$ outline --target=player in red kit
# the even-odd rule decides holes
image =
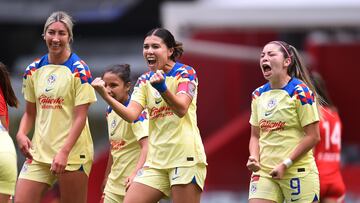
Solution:
[[[321,96],[324,101],[320,108],[321,117],[319,126],[320,130],[321,140],[315,148],[315,157],[320,177],[320,198],[322,203],[337,203],[344,202],[345,196],[345,187],[340,170],[341,160],[341,143],[342,123],[336,108],[330,99],[326,89],[324,81],[318,73],[313,73],[311,76],[317,92]]]

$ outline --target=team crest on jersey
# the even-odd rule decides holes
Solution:
[[[117,124],[117,122],[116,118],[114,118],[111,123],[110,128],[111,126],[111,131],[110,135],[113,136],[115,134],[114,130]]]
[[[113,119],[112,123],[111,121],[111,129],[114,129],[116,126],[116,121],[117,123],[116,119]]]
[[[278,103],[276,99],[274,98],[272,98],[268,101],[267,106],[267,110],[272,110],[277,104]]]
[[[55,83],[56,79],[57,78],[55,74],[52,74],[48,77],[47,82],[49,86],[51,86]]]
[[[251,183],[250,191],[252,194],[256,193],[257,189],[257,183]]]
[[[48,77],[47,82],[47,87],[45,88],[45,92],[48,92],[52,90],[57,78],[58,77],[54,74],[52,74]]]

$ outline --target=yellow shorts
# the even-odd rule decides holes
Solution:
[[[156,189],[162,192],[168,197],[170,197],[171,191],[171,186],[175,185],[192,183],[198,185],[203,191],[205,179],[207,171],[206,169],[206,165],[202,164],[198,164],[190,167],[179,167],[167,169],[160,169],[150,168],[146,167],[139,171],[134,179],[135,182],[141,183]]]
[[[277,180],[273,179],[269,177],[261,177],[257,175],[252,175],[251,179],[249,191],[249,199],[257,198],[269,200],[277,202],[287,202],[306,203],[310,203],[315,201],[319,201],[319,192],[320,190],[318,173],[314,171],[310,171],[306,176],[302,177],[296,177],[287,179]]]
[[[117,194],[107,191],[105,191],[104,194],[104,201],[102,202],[107,203],[123,203],[124,199],[124,196],[122,195]]]
[[[7,132],[1,132],[0,135],[0,193],[4,194],[13,195],[14,195],[17,176],[17,158],[15,148],[13,142],[11,138],[8,134]]]
[[[51,164],[39,162],[34,160],[27,159],[24,163],[19,175],[19,179],[24,179],[36,181],[38,182],[45,183],[51,186],[56,182],[57,178],[50,170]],[[92,164],[92,161],[88,161],[87,163],[83,164],[68,164],[65,169],[67,171],[75,171],[79,170],[84,171],[87,176],[89,176]]]

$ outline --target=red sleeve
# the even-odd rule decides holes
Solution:
[[[6,116],[7,112],[5,111],[7,110],[6,105],[7,105],[5,101],[5,99],[1,90],[0,88],[0,116]]]

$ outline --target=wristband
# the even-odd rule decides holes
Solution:
[[[167,90],[167,85],[166,87],[165,79],[163,82],[159,83],[151,83],[151,84],[158,92],[163,93]]]
[[[285,168],[289,168],[293,163],[291,159],[289,158],[285,159],[282,163],[287,167]]]

